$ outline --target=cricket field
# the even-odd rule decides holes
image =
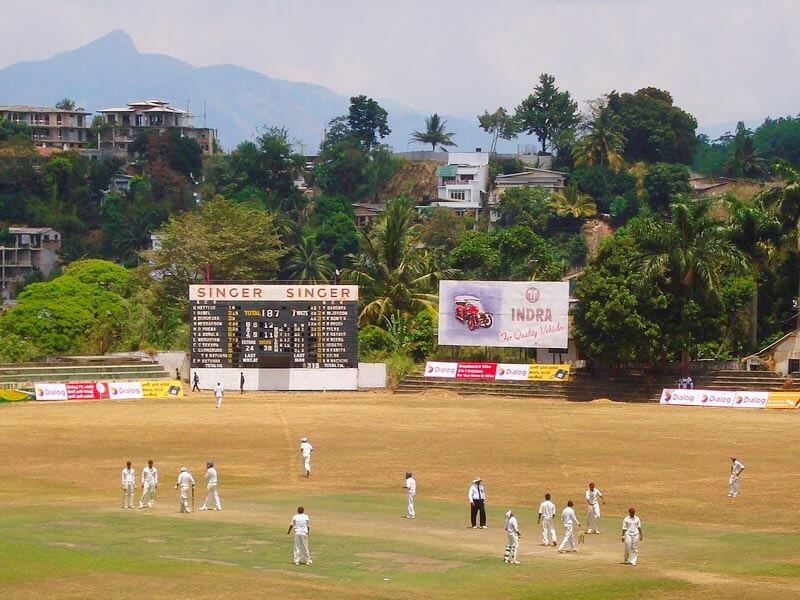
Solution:
[[[587,403],[460,396],[439,391],[401,397],[384,391],[355,393],[228,393],[220,410],[208,392],[172,400],[0,404],[0,509],[0,592],[3,598],[176,598],[377,599],[381,598],[524,599],[787,599],[800,597],[800,482],[797,451],[800,411],[706,409],[598,401]],[[586,516],[583,494],[591,480],[605,495],[600,535],[588,535],[578,554],[561,554],[541,544],[535,513],[545,492],[550,492],[559,510],[572,498],[583,524]],[[198,480],[197,507],[204,496],[203,476],[207,459],[217,462],[223,511],[180,514],[174,482],[182,465]],[[141,469],[151,457],[159,470],[158,500],[153,510],[121,510],[120,472],[127,459],[136,467],[138,503]],[[299,504],[310,514],[313,566],[292,566],[288,523]],[[637,568],[622,565],[621,519],[633,505],[642,519],[644,535]],[[518,515],[522,535],[519,566],[503,565],[503,513],[510,508]],[[486,487],[489,529],[469,529],[468,486],[480,474]],[[418,483],[417,519],[405,520],[404,471],[412,470]],[[726,497],[731,454],[745,463],[739,498]],[[301,478],[300,436],[308,436],[314,448],[312,477]]]

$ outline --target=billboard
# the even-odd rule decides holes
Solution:
[[[470,379],[502,381],[568,381],[571,368],[571,364],[515,364],[480,362],[449,362],[427,361],[424,376],[430,378]]]
[[[447,281],[440,281],[438,344],[443,345],[545,348],[568,348],[568,325],[569,291],[567,282]]]

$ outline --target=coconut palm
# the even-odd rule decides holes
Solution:
[[[393,314],[412,316],[421,311],[428,311],[435,315],[438,306],[437,285],[439,280],[454,276],[456,270],[442,268],[428,251],[421,248],[418,229],[414,223],[415,213],[413,205],[407,199],[399,198],[388,203],[380,218],[368,235],[361,233],[361,251],[356,255],[349,255],[349,264],[343,273],[343,278],[359,285],[361,298],[360,325],[381,324]]]
[[[441,119],[437,113],[434,113],[425,119],[425,123],[426,127],[425,131],[417,131],[413,132],[409,141],[418,142],[425,144],[432,143],[432,151],[435,151],[437,146],[444,150],[448,147],[452,147],[458,145],[453,142],[451,138],[454,134],[445,131],[446,121]]]
[[[595,166],[606,167],[613,172],[617,172],[624,166],[623,155],[626,139],[622,132],[622,124],[618,117],[608,110],[601,107],[596,110],[592,119],[585,124],[583,128],[585,132],[573,149],[573,157],[576,166]]]
[[[577,219],[592,217],[597,214],[596,202],[588,195],[580,192],[575,184],[567,184],[563,190],[552,195],[548,203],[551,209],[560,217],[572,216]]]
[[[645,281],[668,281],[673,293],[681,299],[681,320],[683,331],[682,363],[684,372],[688,373],[691,317],[689,313],[691,300],[702,299],[714,302],[719,299],[723,281],[730,274],[739,271],[748,263],[741,251],[730,241],[723,223],[711,215],[711,205],[708,201],[695,203],[683,198],[671,205],[671,221],[664,221],[652,219],[641,223],[636,234],[644,257],[639,265],[640,273]]]
[[[334,268],[330,260],[329,255],[321,252],[313,235],[306,235],[301,238],[292,253],[288,265],[288,271],[290,278],[302,283],[325,283],[330,281]]]

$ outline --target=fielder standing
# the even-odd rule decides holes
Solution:
[[[151,508],[155,500],[158,483],[158,473],[157,469],[154,465],[152,460],[148,460],[148,466],[142,469],[141,477],[142,489],[142,494],[139,503],[139,509]],[[145,506],[144,499],[148,499]]]
[[[731,458],[731,462],[728,497],[737,497],[739,492],[739,478],[745,467],[736,457],[732,456]]]
[[[126,466],[122,470],[121,476],[122,490],[122,509],[134,509],[133,502],[135,483],[135,472],[131,465],[131,461],[127,461]]]
[[[224,393],[224,388],[219,381],[214,388],[214,393],[216,404],[216,408],[220,408],[221,406]]]
[[[192,495],[195,487],[195,480],[184,465],[181,469],[176,482],[175,488],[179,489],[180,501],[180,513],[191,513],[191,509],[189,506],[189,490],[192,489]]]
[[[507,542],[505,548],[504,559],[504,563],[517,565],[521,563],[517,559],[520,533],[517,519],[510,510],[505,513],[506,520],[505,523],[505,530],[507,534]]]
[[[468,491],[468,499],[470,503],[471,528],[477,528],[476,521],[476,517],[480,512],[480,528],[484,529],[487,528],[486,522],[485,501],[485,491],[480,477],[476,477],[473,482]]]
[[[221,511],[221,503],[219,498],[217,489],[218,483],[218,479],[217,472],[214,466],[214,462],[210,461],[207,464],[207,471],[205,475],[205,479],[207,487],[207,494],[202,506],[198,509],[201,511],[207,511],[209,505],[213,500],[214,506],[214,510]]]
[[[309,517],[304,512],[304,507],[300,506],[297,510],[297,514],[292,517],[289,527],[287,531],[287,535],[291,533],[294,528],[295,535],[294,537],[293,558],[293,564],[298,565],[302,562],[308,565],[313,564],[310,555],[308,543],[308,538],[310,529],[309,522]]]
[[[600,502],[605,503],[602,492],[596,488],[594,483],[589,483],[589,487],[585,493],[585,497],[587,504],[587,534],[599,534]]]
[[[404,488],[407,490],[407,513],[406,518],[411,519],[415,519],[415,509],[414,500],[416,492],[416,482],[411,471],[405,473],[406,480]]]
[[[622,525],[622,535],[621,540],[625,543],[624,558],[624,563],[635,567],[638,559],[638,549],[639,541],[642,540],[641,522],[639,518],[636,514],[635,508],[631,507],[629,510],[629,516],[624,518]]]
[[[556,513],[556,506],[551,500],[551,495],[546,492],[544,501],[540,504],[537,522],[541,524],[542,532],[542,545],[547,546],[551,543],[555,547],[557,544],[557,536],[554,521]]]
[[[580,523],[573,508],[574,504],[570,499],[561,514],[561,520],[565,530],[562,541],[558,548],[558,553],[571,552],[577,552],[577,547],[574,530],[575,526],[580,527]],[[568,545],[570,549],[567,550]]]
[[[300,450],[303,461],[303,476],[307,478],[310,477],[311,469],[311,454],[314,449],[306,437],[301,437]]]

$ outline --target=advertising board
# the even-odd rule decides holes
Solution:
[[[438,378],[507,381],[566,381],[569,377],[571,364],[518,364],[479,362],[449,362],[427,361],[424,373],[425,377]]]

